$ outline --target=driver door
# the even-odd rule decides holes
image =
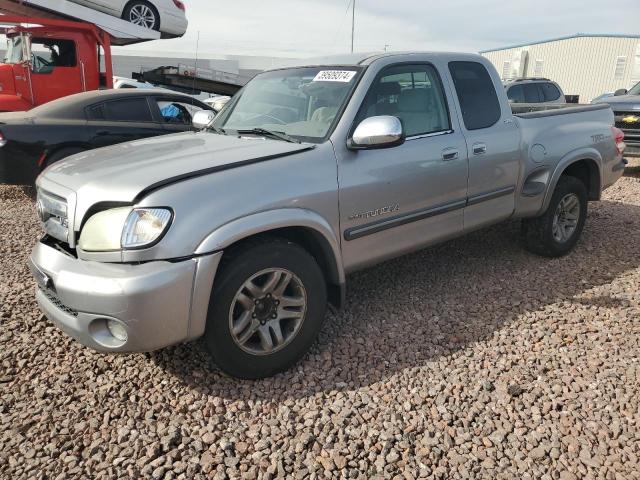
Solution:
[[[384,149],[342,150],[338,164],[340,218],[345,269],[352,270],[364,267],[381,259],[393,257],[459,234],[463,231],[463,213],[467,192],[468,162],[466,144],[456,117],[448,113],[455,110],[449,105],[440,76],[433,65],[427,63],[391,65],[382,70],[372,84],[354,124],[356,125],[365,118],[382,115],[396,116],[401,120],[406,136],[404,144]]]
[[[31,42],[31,67],[30,74],[35,105],[40,105],[68,95],[85,91],[87,86],[83,84],[86,72],[82,72],[82,66],[78,60],[76,43],[72,40],[67,39],[33,38]]]

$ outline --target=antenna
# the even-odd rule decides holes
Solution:
[[[195,57],[195,64],[192,90],[192,94],[195,94],[196,87],[196,83],[198,64],[198,58],[199,44],[200,32],[198,29],[197,34],[197,39]]]
[[[351,41],[351,53],[355,52],[354,51],[354,38],[355,18],[355,8],[356,0],[352,0],[353,3],[352,8],[352,22]]]

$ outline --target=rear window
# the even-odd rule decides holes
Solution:
[[[538,84],[530,83],[523,86],[524,89],[525,103],[539,103],[543,101],[540,97],[539,93]]]
[[[516,85],[508,88],[507,95],[509,100],[515,103],[525,103],[524,91],[523,90],[522,85]]]
[[[487,128],[493,125],[500,119],[501,113],[500,105],[494,85],[488,72],[482,64],[475,62],[459,61],[449,63],[449,67],[454,83],[461,108],[464,124],[468,130]]]
[[[541,91],[544,96],[545,101],[554,101],[561,97],[561,93],[557,87],[552,83],[541,83],[540,85]]]
[[[143,98],[129,98],[105,102],[104,107],[104,118],[109,121],[145,122],[152,122],[153,120],[151,112],[146,98],[142,97]]]
[[[104,104],[96,104],[98,105],[94,105],[87,107],[86,112],[87,112],[87,116],[89,120],[103,120],[105,119],[104,112]]]

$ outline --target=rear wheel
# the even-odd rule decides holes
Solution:
[[[145,28],[152,29],[158,31],[160,27],[160,17],[155,7],[148,2],[141,0],[134,0],[125,7],[122,18],[127,21]]]
[[[225,254],[219,275],[216,279],[210,302],[205,338],[207,348],[219,367],[228,374],[242,378],[261,378],[289,368],[303,356],[317,336],[325,316],[327,299],[326,286],[322,271],[313,257],[298,245],[281,239],[270,239],[265,242],[250,244]]]
[[[523,234],[526,246],[532,252],[543,256],[556,257],[567,254],[577,243],[585,223],[587,212],[587,193],[585,185],[575,177],[569,176],[561,176],[554,192],[548,208],[542,216],[523,221]]]

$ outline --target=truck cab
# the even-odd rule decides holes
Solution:
[[[109,36],[93,25],[76,22],[4,16],[2,24],[15,23],[4,29],[7,39],[7,51],[3,62],[0,66],[0,111],[24,111],[64,96],[102,88],[112,88],[112,80],[110,46]]]

